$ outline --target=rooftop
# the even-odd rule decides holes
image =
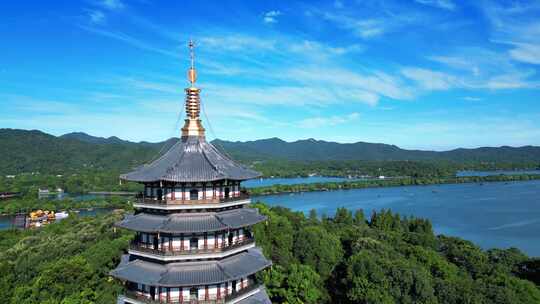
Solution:
[[[256,224],[266,219],[266,217],[259,214],[257,209],[251,208],[240,208],[231,210],[219,212],[187,213],[176,213],[165,215],[159,215],[144,213],[128,216],[118,223],[117,226],[131,230],[152,233],[160,232],[177,234],[182,233],[197,233],[219,231],[230,229],[235,229]]]
[[[261,174],[242,165],[237,163],[224,154],[209,143],[201,136],[188,136],[182,138],[161,157],[150,164],[144,165],[129,173],[121,175],[120,178],[124,180],[140,182],[170,181],[173,182],[190,182],[213,181],[226,179],[235,180],[244,180],[259,177]]]
[[[153,263],[138,259],[131,261],[124,260],[116,269],[110,272],[111,275],[119,279],[143,284],[152,286],[173,287],[207,285],[216,284],[244,278],[261,270],[271,265],[271,262],[265,258],[259,249],[251,249],[247,251],[221,260],[189,262],[162,264]]]

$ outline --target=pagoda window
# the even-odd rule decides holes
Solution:
[[[224,196],[225,198],[229,198],[230,196],[230,189],[229,187],[225,187],[224,192]]]
[[[198,200],[198,192],[200,192],[196,189],[192,189],[191,191],[190,189],[190,200]]]
[[[157,200],[162,200],[163,198],[163,190],[160,188],[158,188],[156,192]]]
[[[158,236],[154,235],[153,238],[153,248],[154,250],[158,250],[159,248],[159,240]]]
[[[197,301],[198,299],[198,289],[196,287],[192,287],[190,290],[190,300],[193,301]]]
[[[198,249],[198,245],[199,239],[196,237],[194,237],[190,239],[190,248],[188,249],[193,250],[194,250]]]
[[[228,237],[228,244],[226,245],[231,246],[233,244],[234,240],[234,232],[229,232]]]
[[[155,300],[155,288],[154,286],[150,286],[149,294],[151,299],[154,300]]]

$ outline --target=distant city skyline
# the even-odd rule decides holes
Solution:
[[[0,128],[38,129],[56,135],[79,131],[101,137],[116,136],[124,140],[158,142],[179,134],[183,121],[184,88],[188,86],[186,74],[190,61],[187,45],[190,38],[196,43],[195,63],[204,111],[202,116],[208,137],[234,141],[242,141],[278,137],[287,141],[311,138],[340,142],[372,142],[392,144],[408,149],[448,150],[460,147],[540,145],[540,2],[464,1],[440,0],[380,1],[284,1],[280,2],[224,1],[205,5],[199,1],[113,0],[85,0],[54,3],[40,1],[1,3],[3,45],[0,60]]]

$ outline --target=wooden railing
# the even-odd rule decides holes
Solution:
[[[196,205],[215,204],[231,202],[248,199],[251,197],[245,193],[241,193],[240,195],[232,197],[225,198],[205,199],[196,200],[168,199],[157,200],[156,198],[152,197],[143,197],[137,196],[137,203],[141,204],[160,205]]]
[[[158,250],[151,248],[143,247],[140,243],[132,242],[129,249],[150,254],[164,256],[172,256],[185,255],[200,254],[217,253],[229,251],[246,245],[252,244],[255,242],[254,238],[245,238],[241,241],[236,242],[231,245],[227,246],[220,246],[216,248],[209,246],[209,248],[196,249],[176,250]]]
[[[261,287],[260,283],[252,282],[251,284],[239,290],[227,295],[223,296],[219,298],[215,295],[209,295],[207,299],[201,300],[195,298],[194,300],[191,296],[185,297],[186,296],[176,299],[171,299],[168,301],[164,299],[160,300],[157,294],[155,296],[155,301],[148,296],[138,291],[127,290],[125,293],[126,297],[133,299],[146,304],[153,304],[166,303],[177,304],[181,303],[190,304],[223,304],[233,299],[240,297],[249,293],[256,289]]]

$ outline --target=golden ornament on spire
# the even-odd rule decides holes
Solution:
[[[190,87],[185,89],[186,93],[186,99],[185,103],[187,119],[185,119],[185,123],[182,129],[182,137],[185,138],[191,136],[195,136],[204,137],[204,132],[205,130],[202,126],[200,118],[200,99],[199,92],[200,94],[200,89],[193,87],[196,80],[196,71],[194,67],[194,49],[195,45],[191,39],[188,45],[190,50],[191,64],[190,68],[188,71],[188,79],[190,82]]]

